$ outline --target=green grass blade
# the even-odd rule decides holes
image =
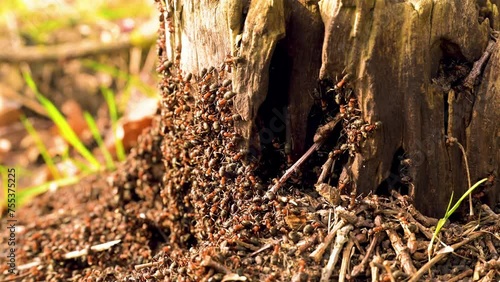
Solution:
[[[71,127],[67,122],[65,118],[51,102],[41,94],[36,94],[37,98],[47,111],[49,116],[56,125],[60,131],[64,139],[72,145],[91,165],[91,168],[97,170],[100,168],[100,163],[87,148],[83,144]]]
[[[74,176],[47,182],[40,185],[35,186],[22,189],[18,191],[16,197],[17,197],[16,201],[20,207],[32,198],[36,196],[44,193],[50,190],[54,185],[59,188],[60,187],[71,185],[77,183],[84,176],[83,175],[79,176]]]
[[[447,211],[444,216],[443,218],[439,219],[438,223],[437,224],[432,238],[428,246],[428,258],[430,261],[432,253],[431,252],[433,244],[443,226],[444,226],[449,217],[457,210],[464,199],[470,194],[480,185],[488,180],[489,179],[485,178],[477,182],[464,193],[451,209],[450,208],[452,202],[453,196],[453,191],[452,193],[449,204],[448,205]]]
[[[100,169],[100,164],[96,158],[92,154],[83,144],[79,138],[68,123],[65,118],[55,106],[52,102],[43,96],[38,90],[35,83],[30,75],[26,72],[23,73],[26,82],[33,92],[35,92],[37,98],[44,108],[46,109],[47,113],[51,119],[56,125],[60,131],[64,139],[69,143],[91,164],[91,169],[96,170]]]
[[[92,134],[98,145],[101,151],[102,152],[106,162],[106,167],[111,170],[113,170],[116,168],[112,157],[109,151],[106,147],[100,134],[95,121],[91,114],[85,111],[84,116],[86,121]]]
[[[446,215],[449,211],[452,204],[453,199],[454,195],[454,191],[452,191],[452,193],[450,197],[450,198],[445,214]]]
[[[47,148],[46,147],[35,129],[32,124],[26,117],[22,116],[21,121],[28,133],[33,139],[43,159],[47,166],[47,167],[54,178],[57,179],[61,178],[61,176],[57,168],[54,163],[54,161],[48,152]]]
[[[121,140],[117,135],[118,119],[118,115],[115,101],[113,92],[108,88],[102,87],[101,86],[101,90],[104,97],[108,106],[108,110],[109,110],[112,127],[113,135],[114,133],[116,151],[118,160],[121,161],[125,160],[126,156],[122,141]]]
[[[465,192],[462,196],[451,209],[452,210],[449,210],[445,216],[445,217],[449,217],[450,216],[457,210],[464,199],[470,194],[480,185],[488,180],[489,179],[485,178],[477,182]]]

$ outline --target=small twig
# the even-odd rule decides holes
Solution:
[[[96,245],[90,247],[90,251],[91,250],[95,252],[99,252],[104,251],[109,249],[113,246],[121,242],[121,240],[116,240],[105,243]],[[65,259],[71,259],[87,255],[88,253],[88,248],[85,248],[85,249],[66,253],[64,256]]]
[[[316,143],[323,143],[325,139],[327,139],[331,133],[337,125],[342,119],[342,117],[340,113],[338,113],[332,120],[324,125],[320,126],[317,130],[312,140]]]
[[[79,58],[98,54],[113,53],[122,50],[128,49],[134,45],[133,38],[128,35],[124,35],[117,39],[107,43],[94,40],[82,40],[78,42],[72,42],[48,47],[46,46],[34,46],[22,47],[15,50],[5,50],[0,53],[0,62],[15,63],[25,62],[30,63],[34,63],[66,60]],[[144,36],[143,42],[153,43],[156,37],[156,34]]]
[[[333,152],[331,152],[327,160],[322,166],[322,170],[318,179],[316,183],[317,184],[319,184],[325,182],[326,177],[328,176],[330,168],[331,168],[335,158]]]
[[[486,282],[493,281],[494,277],[495,279],[496,270],[493,269],[489,271],[488,272],[481,280],[478,281],[481,282]]]
[[[380,280],[380,276],[379,269],[385,269],[383,265],[382,266],[383,260],[379,255],[376,255],[370,263],[371,281],[373,282],[377,282]]]
[[[320,262],[322,258],[324,253],[335,237],[336,232],[341,228],[348,222],[343,219],[341,219],[337,224],[332,227],[332,229],[329,234],[325,237],[324,242],[320,243],[316,249],[316,250],[312,252],[309,256],[313,258],[316,262]]]
[[[296,252],[296,256],[299,256],[315,243],[317,240],[317,234],[315,234],[313,235],[307,239],[297,243],[297,246],[298,248]]]
[[[414,282],[419,281],[420,278],[434,265],[449,254],[448,252],[443,252],[438,254],[419,269],[411,278],[408,282]],[[482,232],[478,232],[472,234],[467,238],[462,241],[451,246],[452,249],[455,250],[468,243],[473,240],[474,240],[485,234]]]
[[[403,269],[405,273],[411,276],[412,275],[417,271],[414,265],[413,264],[411,257],[407,250],[406,246],[403,244],[396,231],[392,229],[387,229],[386,232],[397,255],[397,256],[400,260]]]
[[[337,123],[341,121],[341,116],[339,112],[333,120],[323,126],[319,127],[314,137],[314,144],[297,160],[271,188],[266,194],[268,199],[274,199],[277,191],[288,179],[309,157],[313,152],[319,149],[325,140],[333,130]]]
[[[332,274],[335,266],[339,258],[340,252],[342,250],[343,246],[348,240],[348,236],[349,232],[354,228],[350,224],[343,227],[336,232],[337,235],[332,252],[326,266],[322,269],[322,273],[320,281],[325,282],[329,281]]]
[[[477,78],[481,73],[482,68],[489,58],[496,44],[496,42],[492,40],[491,40],[485,50],[480,59],[474,63],[473,67],[470,73],[469,74],[465,79],[463,85],[468,88],[472,90],[475,84]]]
[[[404,218],[404,216],[400,216],[399,218],[398,216],[398,220],[403,229],[405,238],[407,241],[407,246],[410,253],[411,254],[412,254],[416,251],[418,246],[416,236],[410,229],[409,225],[407,221],[407,218]]]
[[[354,266],[353,270],[351,272],[351,277],[355,277],[365,272],[365,269],[371,257],[372,253],[377,245],[382,233],[376,233],[371,242],[366,252],[366,254],[358,265]]]
[[[260,248],[257,246],[244,242],[240,240],[235,240],[234,242],[238,245],[242,246],[243,247],[252,251],[258,251]]]
[[[5,279],[1,281],[3,282],[20,281],[22,281],[23,278],[30,276],[31,272],[27,272],[23,274],[18,274],[11,278]]]
[[[492,241],[491,236],[492,235],[488,234],[485,239],[485,243],[490,253],[491,254],[495,257],[498,257],[498,252]]]
[[[392,272],[390,264],[388,261],[384,261],[382,265],[383,265],[388,277],[389,277],[390,281],[392,282],[396,282],[395,278]]]
[[[467,270],[449,279],[448,282],[454,282],[461,281],[466,277],[471,276],[473,274],[473,270],[471,269],[467,269]]]
[[[273,241],[272,243],[268,243],[264,245],[264,246],[250,254],[249,256],[253,256],[258,254],[272,247],[276,244],[282,241],[282,239],[278,239],[280,240]]]
[[[411,214],[407,214],[406,217],[417,226],[419,230],[427,239],[432,240],[433,236],[433,234],[431,230],[419,222],[420,221],[415,220]]]
[[[338,281],[340,282],[344,282],[346,279],[347,270],[349,267],[350,260],[352,251],[354,245],[354,241],[352,236],[349,236],[349,240],[343,252],[341,265],[339,275]]]
[[[488,205],[484,204],[482,206],[481,204],[481,209],[489,216],[494,218],[495,219],[500,220],[500,215],[497,214],[492,210],[491,209]]]
[[[418,211],[413,205],[411,205],[407,208],[410,213],[417,221],[421,222],[427,227],[435,226],[438,222],[439,220],[437,219],[425,216]]]
[[[472,187],[470,175],[470,172],[468,164],[466,152],[464,148],[461,144],[456,138],[452,137],[448,137],[448,141],[452,144],[456,143],[459,147],[462,153],[465,165],[467,178],[468,182],[468,190],[471,186]],[[472,200],[472,196],[473,195],[469,194],[469,207],[470,211],[469,214],[470,216],[474,216],[474,213]]]
[[[42,263],[38,260],[35,261],[18,266],[17,269],[19,271],[21,271],[32,268],[33,267],[40,265]]]
[[[150,263],[139,264],[134,266],[134,269],[137,270],[143,269],[149,267],[157,266],[161,263],[159,262],[148,262]]]
[[[217,271],[221,273],[228,274],[233,273],[230,269],[219,263],[213,260],[211,257],[207,256],[206,256],[203,260],[200,265],[206,267],[212,268]]]
[[[478,281],[480,278],[480,272],[482,269],[481,264],[482,263],[478,260],[475,265],[472,277],[473,281]]]
[[[322,144],[322,142],[318,142],[320,143],[315,143],[293,164],[284,174],[271,188],[266,194],[267,198],[270,199],[274,199],[277,191],[288,179],[307,159],[310,155],[318,149]]]
[[[365,248],[362,248],[360,243],[357,237],[351,234],[350,237],[350,241],[351,239],[354,243],[356,247],[361,254],[361,255],[365,255],[366,253],[364,249]]]
[[[47,111],[40,104],[36,102],[37,100],[33,97],[29,97],[29,95],[24,95],[14,90],[10,87],[5,84],[1,83],[0,84],[0,89],[2,89],[2,95],[10,100],[18,102],[24,106],[35,112],[40,115],[45,116],[43,117],[48,117]]]

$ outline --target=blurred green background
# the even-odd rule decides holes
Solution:
[[[19,190],[32,196],[63,184],[70,184],[85,175],[116,167],[109,164],[110,158],[117,163],[124,159],[119,147],[129,150],[134,144],[137,137],[149,124],[151,117],[156,110],[156,37],[158,25],[158,13],[152,0],[107,1],[61,0],[16,0],[1,2],[0,11],[0,171],[5,185],[5,168],[16,167]],[[108,165],[89,170],[88,159],[66,136],[71,134],[70,130],[99,163]],[[61,128],[53,117],[59,114],[67,125]],[[54,107],[48,106],[41,97],[46,98]],[[2,188],[2,199],[6,193]]]

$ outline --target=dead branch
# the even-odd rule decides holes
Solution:
[[[0,62],[15,63],[25,62],[28,63],[35,63],[73,59],[92,55],[109,53],[113,53],[119,50],[128,49],[135,44],[130,35],[124,35],[112,42],[106,43],[94,40],[86,40],[58,45],[50,46],[36,46],[24,47],[13,50],[5,50],[0,53]],[[146,36],[143,41],[152,44],[156,38],[156,34]]]

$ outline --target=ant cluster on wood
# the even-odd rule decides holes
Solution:
[[[308,151],[287,170],[280,179],[276,181],[269,191],[266,194],[268,198],[273,199],[277,191],[298,169],[309,157],[313,153],[328,143],[336,129],[339,129],[340,133],[326,161],[322,166],[318,177],[317,188],[323,196],[325,186],[321,185],[334,175],[335,162],[347,153],[347,158],[353,158],[357,152],[358,154],[364,140],[377,129],[381,127],[382,123],[380,121],[373,124],[368,123],[362,119],[362,115],[357,98],[350,83],[350,75],[346,74],[341,80],[334,84],[329,83],[325,81],[321,81],[320,90],[315,91],[315,98],[319,100],[323,115],[324,123],[318,127],[313,138],[313,144]],[[339,188],[332,187],[332,189],[344,190],[349,180],[343,180],[337,179]]]

